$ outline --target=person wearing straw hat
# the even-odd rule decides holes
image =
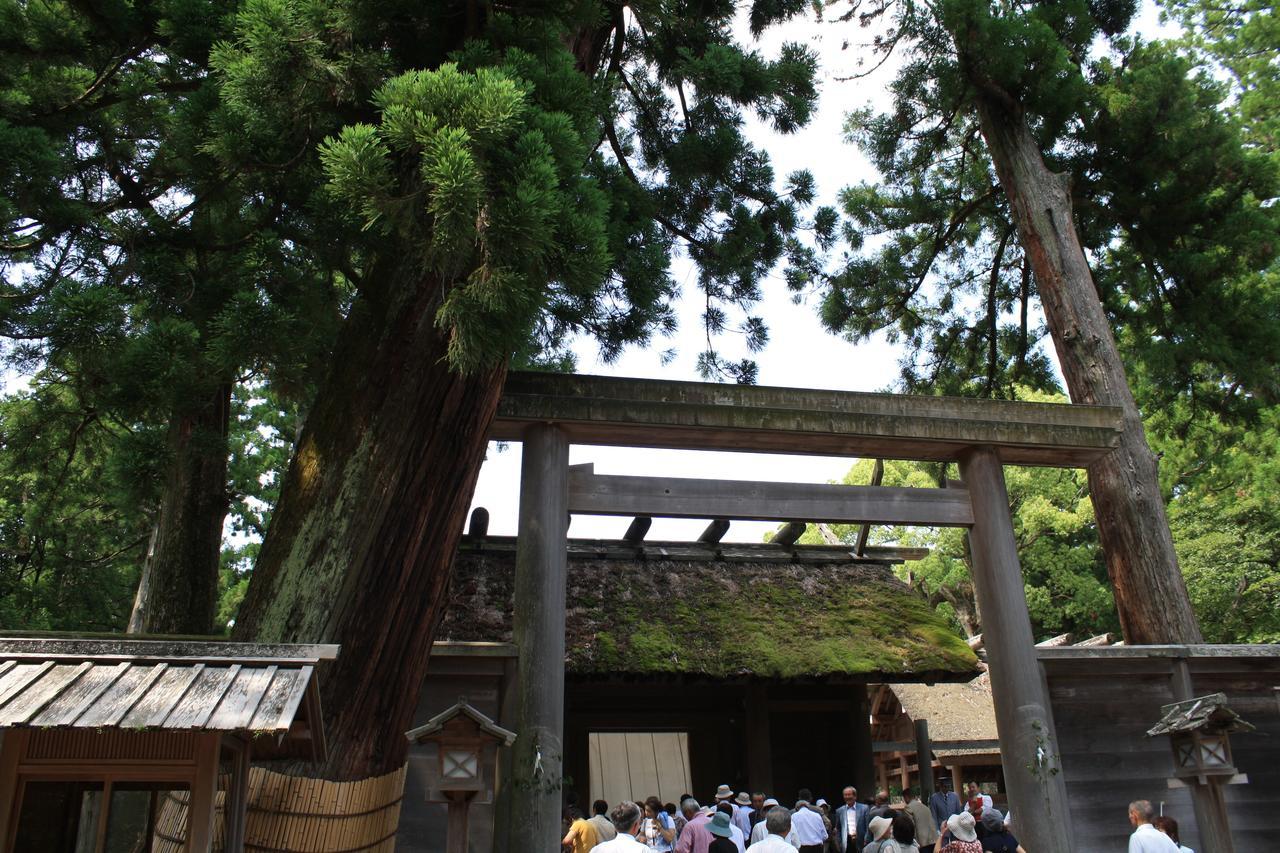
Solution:
[[[729,813],[722,811],[718,811],[707,826],[709,832],[714,837],[708,848],[708,853],[738,853],[738,848],[732,839],[734,830]]]
[[[892,830],[892,819],[883,815],[870,818],[868,829],[868,833],[871,839],[863,848],[864,853],[880,853],[882,847],[889,838]]]
[[[935,853],[982,853],[983,849],[981,844],[977,839],[974,817],[969,812],[965,811],[957,815],[953,815],[939,826],[940,836],[936,842],[934,849]],[[944,845],[949,837],[950,841]]]
[[[735,807],[732,817],[732,823],[742,831],[744,838],[750,836],[752,824],[751,817],[754,810],[751,803],[751,795],[745,790],[739,792],[733,802]]]

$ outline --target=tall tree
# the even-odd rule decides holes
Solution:
[[[855,130],[889,177],[890,188],[871,200],[878,215],[912,217],[912,253],[879,265],[859,259],[831,279],[824,314],[832,326],[859,334],[894,323],[909,332],[920,326],[912,308],[918,293],[929,288],[935,261],[963,248],[963,240],[982,241],[993,259],[1008,258],[1009,227],[1017,230],[1022,277],[994,262],[956,266],[956,277],[970,281],[988,274],[985,320],[988,365],[1012,364],[1024,372],[1028,333],[1006,335],[1013,347],[1002,346],[998,325],[1012,302],[1024,300],[1028,270],[1073,401],[1120,406],[1125,425],[1119,449],[1089,468],[1090,493],[1124,632],[1130,642],[1185,642],[1199,637],[1169,532],[1157,471],[1098,286],[1112,286],[1116,304],[1147,316],[1151,285],[1173,296],[1158,305],[1172,322],[1159,329],[1168,348],[1184,342],[1187,329],[1215,322],[1204,310],[1212,297],[1192,300],[1197,288],[1242,308],[1267,291],[1246,293],[1202,274],[1204,265],[1166,263],[1186,236],[1150,227],[1169,211],[1149,205],[1125,208],[1136,219],[1119,219],[1104,207],[1110,199],[1093,197],[1085,232],[1078,230],[1072,175],[1102,164],[1113,197],[1142,198],[1146,187],[1125,181],[1124,168],[1153,152],[1170,179],[1180,173],[1168,147],[1149,153],[1137,139],[1105,134],[1130,103],[1120,96],[1107,101],[1104,83],[1177,61],[1165,52],[1134,50],[1119,70],[1090,60],[1095,39],[1122,31],[1133,7],[1077,2],[990,4],[976,0],[954,0],[924,7],[886,2],[854,6],[867,22],[892,17],[884,47],[908,51],[894,85],[897,104],[893,114],[855,118]],[[1274,193],[1263,170],[1255,166],[1242,173],[1213,172],[1217,193],[1179,198],[1183,213],[1197,206],[1207,222],[1251,219],[1274,234],[1275,217],[1262,203]],[[1145,262],[1143,279],[1094,281],[1079,234],[1101,238],[1093,252],[1105,255],[1117,239]],[[1148,73],[1153,94],[1178,106],[1194,101],[1207,81]],[[1240,133],[1202,101],[1191,114],[1239,159]],[[1214,363],[1219,370],[1245,370],[1244,361],[1214,360],[1213,343],[1203,342],[1198,356],[1182,364]],[[866,311],[865,291],[893,295],[888,316]],[[946,289],[937,298],[941,313],[954,317],[965,298]],[[1159,134],[1171,118],[1158,108],[1148,112],[1147,134]],[[1275,326],[1263,323],[1242,352],[1274,337]],[[1201,263],[1225,245],[1205,240],[1193,257]],[[855,206],[867,191],[845,199],[855,221],[872,217]],[[1263,239],[1247,262],[1265,263],[1268,250]],[[974,162],[978,138],[987,158]],[[995,189],[1007,211],[993,210]],[[949,361],[952,354],[935,345],[934,353]],[[865,232],[855,230],[855,249]]]
[[[346,780],[386,772],[403,762],[405,742],[386,733],[404,730],[411,719],[456,546],[508,364],[561,363],[568,334],[594,335],[606,356],[671,325],[669,259],[678,244],[698,264],[711,329],[726,324],[725,306],[749,306],[813,191],[803,175],[780,193],[766,157],[742,137],[742,110],[751,108],[785,132],[806,121],[814,98],[812,57],[792,44],[773,62],[738,46],[731,36],[732,2],[627,6],[589,2],[508,10],[470,2],[387,3],[250,0],[238,16],[236,38],[216,51],[226,109],[212,147],[230,165],[324,163],[328,195],[347,206],[348,273],[358,289],[325,381],[311,406],[236,624],[237,637],[340,642],[344,651],[322,685],[331,758],[319,773]],[[752,22],[759,28],[797,9],[759,5]],[[746,319],[749,342],[763,343],[763,324]]]
[[[75,405],[128,426],[117,437],[149,436],[155,465],[138,475],[156,481],[156,488],[141,490],[154,525],[131,627],[154,632],[204,633],[210,629],[214,613],[220,545],[227,508],[227,437],[232,386],[250,376],[286,377],[304,372],[308,356],[326,347],[336,318],[331,290],[275,229],[289,225],[287,181],[254,184],[252,193],[203,149],[216,98],[208,61],[211,45],[228,30],[233,2],[127,3],[106,10],[61,2],[0,4],[4,35],[0,47],[0,141],[6,162],[0,182],[0,260],[6,272],[0,334],[9,340],[9,364],[21,370],[74,378]]]

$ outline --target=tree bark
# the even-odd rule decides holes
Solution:
[[[1101,542],[1125,640],[1131,644],[1201,642],[1201,636],[1175,552],[1158,480],[1157,462],[1146,441],[1143,424],[1075,228],[1067,176],[1050,171],[1020,108],[1004,93],[979,82],[976,104],[983,136],[1010,204],[1023,247],[1030,261],[1058,357],[1073,403],[1117,405],[1124,413],[1120,447],[1088,468],[1089,484]]]
[[[404,763],[407,743],[401,733],[410,727],[435,630],[442,614],[447,581],[505,377],[505,366],[467,377],[451,371],[445,361],[447,338],[433,323],[441,289],[437,281],[425,280],[407,285],[390,305],[362,295],[345,324],[331,370],[309,413],[235,626],[235,637],[267,642],[328,642],[342,644],[338,660],[323,672],[320,684],[330,758],[318,768],[308,767],[305,773],[335,780],[354,780],[389,772]]]
[[[161,502],[129,624],[129,631],[164,634],[208,634],[214,628],[222,531],[229,504],[227,489],[228,437],[231,382],[220,383],[198,407],[173,414],[168,435],[169,457]]]

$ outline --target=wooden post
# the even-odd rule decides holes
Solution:
[[[189,853],[211,853],[214,836],[215,802],[221,743],[221,735],[217,733],[197,735],[196,766],[188,808],[188,841],[186,849]]]
[[[468,853],[469,812],[470,802],[474,792],[451,792],[445,793],[448,798],[447,853]]]
[[[233,755],[230,780],[224,801],[224,853],[243,853],[245,840],[250,767],[249,744],[237,736],[225,735],[224,744]]]
[[[1186,784],[1190,790],[1195,817],[1200,839],[1199,850],[1203,853],[1234,853],[1235,848],[1231,833],[1222,782],[1210,781],[1205,784],[1201,784],[1195,780],[1187,780]]]
[[[1065,787],[1045,676],[1036,655],[1001,460],[992,447],[969,447],[960,457],[960,471],[969,491],[975,521],[970,533],[974,587],[981,614],[1010,810],[1017,816],[1019,839],[1027,849],[1043,853],[1069,853],[1075,849]]]
[[[508,853],[512,795],[513,749],[499,749],[495,777],[493,845],[493,853]],[[519,693],[518,668],[516,659],[506,658],[502,664],[502,672],[499,689],[499,725],[512,731],[517,731],[517,709]]]
[[[963,805],[964,799],[964,794],[963,790],[965,781],[963,777],[963,765],[953,765],[950,769],[952,778],[950,790],[957,794]]]
[[[513,752],[510,822],[508,828],[508,851],[553,851],[559,849],[562,788],[567,537],[568,515],[568,438],[559,427],[549,424],[534,424],[524,431],[514,593],[513,638],[518,651],[517,737]]]
[[[917,763],[920,780],[919,799],[927,805],[934,791],[934,783],[932,767],[932,751],[927,719],[914,720],[915,741],[917,756]]]
[[[899,752],[898,754],[900,785],[901,789],[905,791],[910,785],[910,779],[909,764],[906,752]]]
[[[865,800],[875,793],[872,790],[876,779],[876,759],[873,750],[870,721],[870,704],[866,685],[857,685],[852,688],[851,730],[854,768],[854,785]]]
[[[773,791],[770,716],[767,685],[753,681],[747,686],[746,697],[746,733],[747,737],[746,752],[748,758],[747,777],[751,791]]]

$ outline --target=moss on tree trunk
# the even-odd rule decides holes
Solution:
[[[387,306],[363,297],[346,322],[331,369],[308,416],[233,632],[237,638],[283,642],[334,642],[342,645],[339,659],[322,673],[321,688],[330,760],[312,774],[335,780],[351,780],[386,773],[404,763],[406,742],[435,629],[442,614],[447,581],[501,391],[505,366],[467,377],[450,370],[445,360],[447,339],[433,323],[440,286],[425,279]]]

